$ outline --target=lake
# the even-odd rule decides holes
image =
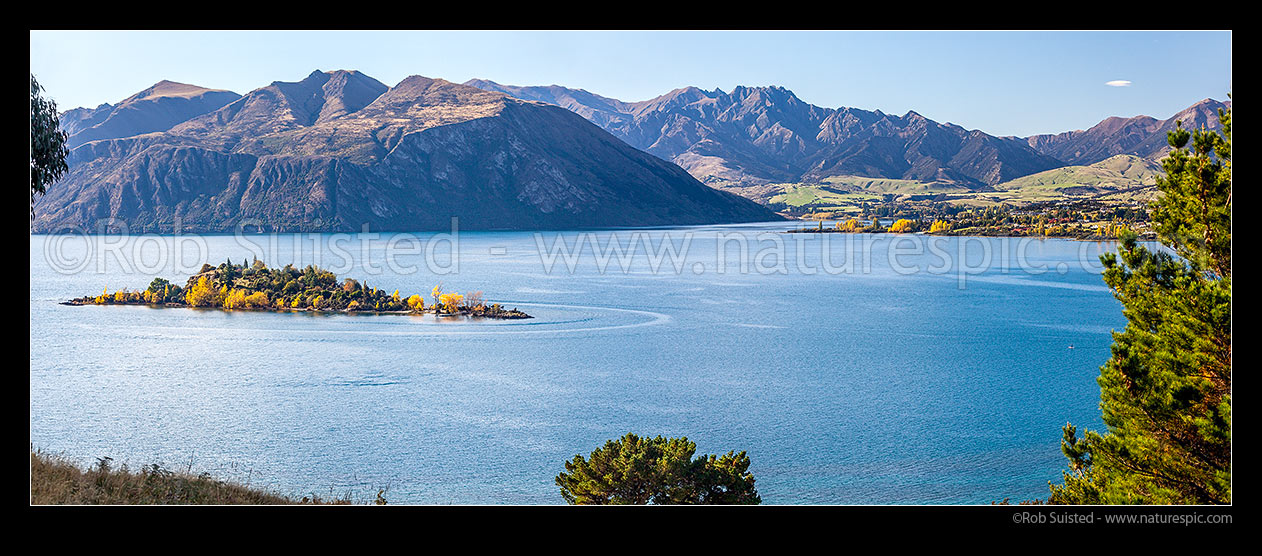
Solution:
[[[159,463],[291,493],[372,497],[382,485],[391,504],[563,504],[554,480],[566,461],[625,434],[687,436],[703,454],[747,450],[764,504],[973,504],[1044,497],[1067,463],[1058,448],[1064,423],[1100,430],[1098,371],[1110,354],[1111,330],[1125,327],[1120,306],[1101,281],[1098,255],[1114,244],[1075,241],[848,234],[781,234],[791,223],[600,231],[178,236],[31,236],[30,443],[87,465],[104,456],[134,466]],[[317,264],[381,290],[426,296],[440,281],[447,291],[483,291],[487,300],[527,311],[535,319],[498,321],[388,315],[324,315],[110,306],[63,306],[59,302],[108,289],[143,289],[158,275],[180,285],[203,264],[254,258],[273,266]]]

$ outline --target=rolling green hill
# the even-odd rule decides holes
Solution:
[[[891,201],[931,200],[959,205],[983,207],[1000,204],[1021,205],[1043,201],[1090,199],[1125,202],[1135,200],[1151,200],[1156,194],[1156,176],[1162,171],[1157,163],[1131,155],[1117,155],[1091,165],[1063,167],[1022,177],[979,190],[964,184],[942,181],[929,182],[916,180],[844,176],[828,177],[816,183],[771,183],[753,186],[733,183],[712,186],[747,197],[775,209],[809,217],[824,215],[835,217],[860,213],[862,205]]]
[[[968,186],[949,182],[927,182],[903,179],[877,178],[857,176],[835,176],[822,179],[822,183],[771,183],[754,186],[731,183],[716,186],[721,189],[744,196],[764,204],[809,212],[858,213],[862,204],[880,203],[888,197],[905,200],[922,196],[935,196],[944,194],[953,197],[972,194]]]
[[[1070,166],[1042,172],[998,184],[992,188],[996,191],[978,193],[978,198],[1020,204],[1031,202],[1069,198],[1083,198],[1118,197],[1130,198],[1156,195],[1156,177],[1162,171],[1157,163],[1124,153],[1087,166]]]
[[[821,181],[838,189],[843,189],[851,193],[865,193],[879,195],[891,194],[899,196],[912,195],[960,194],[970,191],[969,187],[958,183],[937,181],[931,182],[903,179],[874,178],[858,176],[836,176],[825,178]]]

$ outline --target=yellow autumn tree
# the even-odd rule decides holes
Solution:
[[[844,224],[840,221],[837,222],[836,227],[839,231],[852,233],[857,231],[861,226],[856,218],[851,218],[844,223]]]
[[[915,221],[908,219],[899,219],[891,225],[888,232],[895,233],[909,233],[915,231],[916,225]]]
[[[222,303],[223,308],[228,309],[240,309],[246,307],[246,302],[247,294],[245,290],[233,288],[224,299]]]
[[[186,296],[186,303],[191,306],[196,307],[203,307],[217,305],[217,292],[206,276],[202,276],[194,286],[187,291]]]
[[[423,298],[419,295],[412,295],[407,299],[407,303],[410,308],[414,311],[422,311],[424,308],[424,302]]]
[[[1116,238],[1121,237],[1121,235],[1130,231],[1130,227],[1124,222],[1118,222],[1114,221],[1106,226],[1103,225],[1099,226],[1098,234],[1102,237],[1109,238]]]
[[[265,292],[255,292],[249,295],[245,299],[245,303],[247,307],[256,308],[265,308],[270,307],[270,300]]]
[[[459,310],[460,303],[463,299],[463,295],[456,293],[445,293],[440,295],[439,302],[443,305],[446,312],[454,314]]]

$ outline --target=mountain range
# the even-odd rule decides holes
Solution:
[[[1218,109],[1227,110],[1231,108],[1231,101],[1222,102],[1207,98],[1164,120],[1146,116],[1138,116],[1130,118],[1111,117],[1086,130],[1079,130],[1056,134],[1035,135],[1025,139],[1030,146],[1041,153],[1054,157],[1069,165],[1087,165],[1096,163],[1117,155],[1131,155],[1155,161],[1170,151],[1166,133],[1174,130],[1179,121],[1186,129],[1217,129],[1221,127],[1218,118]]]
[[[63,115],[63,127],[71,137],[68,174],[34,205],[33,232],[95,228],[103,220],[134,230],[207,232],[230,231],[245,223],[269,231],[388,231],[449,229],[451,217],[459,217],[460,229],[542,229],[618,226],[677,225],[775,220],[781,217],[752,201],[705,186],[676,165],[635,149],[567,109],[436,79],[412,75],[391,88],[357,71],[314,72],[299,82],[276,82],[243,95],[170,82],[160,83],[113,106],[72,110]]]
[[[164,131],[192,118],[218,109],[238,99],[242,95],[229,91],[203,88],[164,80],[122,101],[117,105],[103,104],[94,109],[77,108],[61,114],[60,121],[68,136],[67,147],[72,148],[90,141],[131,136]]]
[[[1000,192],[1007,196],[1027,182],[1049,191],[1076,191],[1066,179],[1089,174],[1098,183],[1124,183],[1134,172],[1098,177],[1112,166],[1062,172],[1056,178],[1018,179],[1058,169],[1092,165],[1123,154],[1149,163],[1118,159],[1108,164],[1145,169],[1168,151],[1164,136],[1181,119],[1187,127],[1218,128],[1217,109],[1231,106],[1208,98],[1163,121],[1147,116],[1107,119],[1088,129],[1022,138],[997,136],[931,120],[913,111],[899,116],[853,108],[823,108],[806,103],[784,87],[738,87],[729,92],[685,87],[646,101],[627,102],[561,86],[513,86],[477,79],[461,84],[413,75],[390,87],[358,71],[313,72],[300,82],[276,82],[245,94],[163,81],[116,104],[70,110],[60,116],[71,147],[69,174],[36,203],[32,231],[91,227],[104,219],[146,230],[229,231],[246,222],[271,231],[425,230],[447,228],[455,215],[464,229],[527,229],[698,224],[774,220],[779,215],[730,191],[764,202],[777,195],[776,184],[847,183],[859,177],[927,185],[926,191]]]
[[[526,99],[557,104],[582,115],[632,146],[674,162],[708,184],[758,185],[770,182],[815,182],[827,177],[848,175],[947,182],[984,186],[1064,165],[1060,160],[1041,154],[1021,139],[996,137],[950,124],[940,124],[913,112],[898,116],[852,108],[828,109],[806,103],[784,87],[737,87],[730,92],[685,87],[646,101],[629,103],[563,87],[520,87],[473,79],[465,84]]]
[[[978,191],[1025,176],[1071,165],[1090,165],[1123,153],[1155,161],[1169,151],[1166,135],[1180,119],[1189,127],[1218,128],[1217,110],[1231,105],[1208,98],[1163,121],[1147,116],[1108,118],[1090,129],[1022,138],[993,136],[951,124],[941,124],[912,111],[900,116],[852,108],[823,108],[805,102],[783,87],[737,87],[729,93],[685,87],[643,102],[627,102],[560,86],[512,86],[476,78],[465,83],[486,90],[562,106],[581,115],[635,147],[676,163],[704,182],[733,189],[770,183],[819,183],[833,177],[856,176],[958,184]]]

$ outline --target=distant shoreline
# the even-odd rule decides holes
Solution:
[[[875,231],[870,230],[853,232],[828,228],[821,229],[803,228],[782,231],[783,233],[830,234],[855,234],[884,235],[910,235],[936,237],[963,237],[986,238],[1020,238],[1043,239],[1062,239],[1080,241],[1109,241],[1113,242],[1120,241],[1119,238],[1111,237],[1072,235],[1015,234],[1007,233],[948,233],[912,232],[891,232],[887,230]],[[1138,235],[1141,241],[1156,241],[1156,236],[1151,232]]]

